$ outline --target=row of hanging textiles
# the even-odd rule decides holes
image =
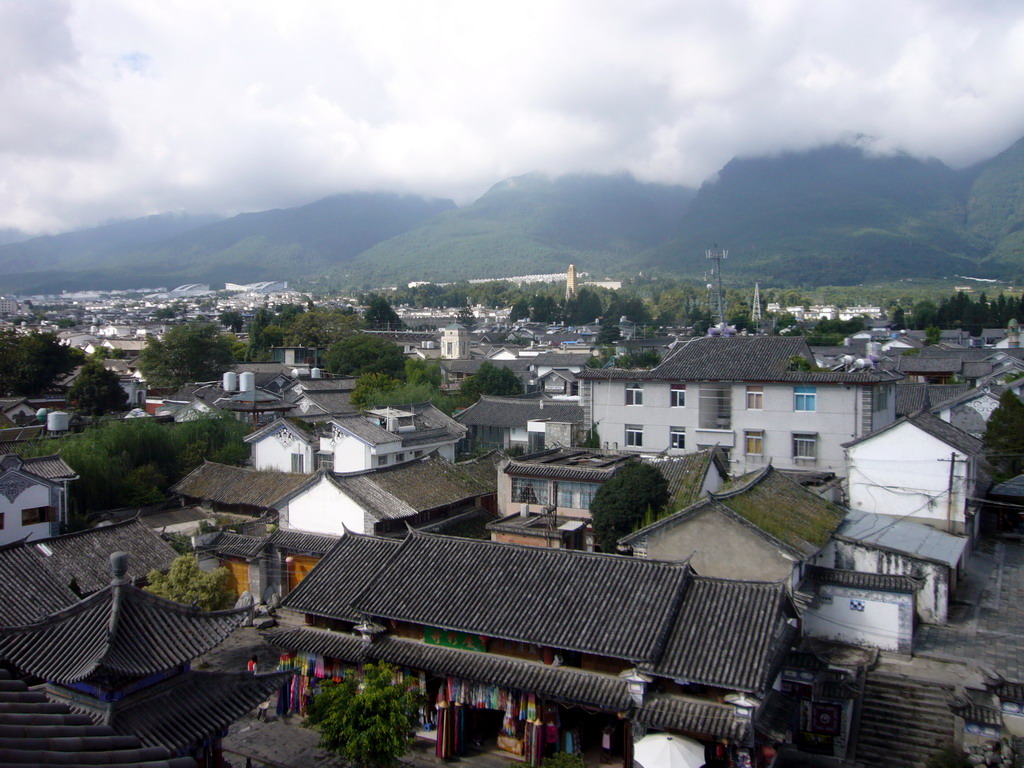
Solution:
[[[279,655],[278,671],[294,670],[296,674],[279,688],[276,712],[280,715],[298,713],[305,716],[309,698],[316,692],[321,681],[328,680],[339,682],[353,675],[362,675],[362,669],[340,660],[318,654],[303,652],[292,652]],[[424,672],[403,668],[397,668],[392,680],[397,684],[404,684],[422,693],[426,690],[426,676]]]

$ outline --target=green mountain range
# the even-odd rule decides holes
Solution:
[[[698,278],[706,268],[705,250],[717,243],[730,251],[727,270],[771,284],[812,286],[866,283],[909,277],[950,277],[954,275],[1024,279],[1024,143],[1023,139],[992,159],[966,170],[953,170],[936,160],[921,160],[904,155],[873,155],[853,146],[831,146],[805,152],[733,160],[699,189],[641,183],[628,176],[523,176],[499,182],[474,203],[458,209],[451,201],[382,194],[341,194],[298,208],[251,213],[215,221],[208,217],[158,216],[55,236],[0,245],[0,291],[32,292],[89,287],[135,287],[144,285],[282,279],[351,287],[374,286],[417,280],[447,281],[564,271],[569,262],[594,276],[625,276],[644,269]]]

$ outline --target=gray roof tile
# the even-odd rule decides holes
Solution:
[[[374,616],[639,661],[651,661],[659,654],[666,619],[677,602],[691,572],[688,565],[573,551],[544,549],[412,532],[353,604],[354,610]]]
[[[231,610],[206,613],[145,592],[129,584],[112,584],[76,604],[49,615],[33,624],[0,629],[0,656],[30,674],[53,682],[67,684],[85,680],[98,673],[126,677],[139,677],[169,670],[200,655],[220,643],[244,621],[248,609]]]

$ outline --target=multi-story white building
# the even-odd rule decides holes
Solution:
[[[732,473],[738,474],[772,464],[779,469],[821,469],[846,476],[844,444],[890,424],[895,420],[895,383],[902,375],[873,369],[868,362],[859,361],[847,371],[814,370],[814,358],[802,337],[701,337],[679,345],[653,370],[583,369],[578,374],[586,427],[596,427],[603,446],[628,451],[674,454],[718,446],[728,455]]]

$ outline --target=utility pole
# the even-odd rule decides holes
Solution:
[[[950,459],[938,459],[942,462],[949,461],[950,465],[947,494],[947,533],[953,533],[953,496],[954,490],[955,468],[957,462],[965,463],[967,459],[958,459],[955,451],[950,454]],[[965,511],[965,529],[966,527],[966,509]]]

